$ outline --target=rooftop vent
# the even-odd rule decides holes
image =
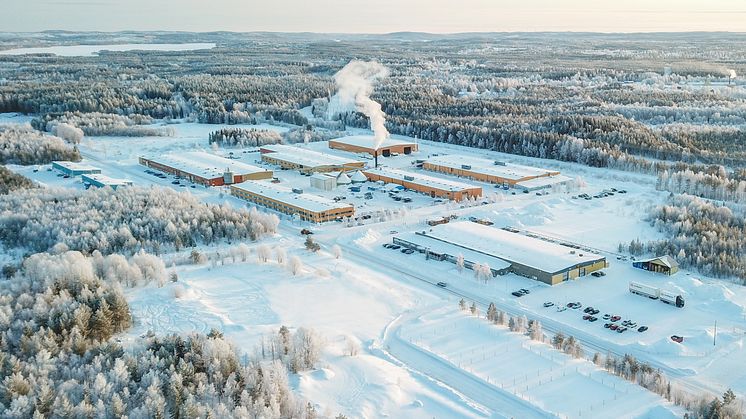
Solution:
[[[494,161],[494,165],[503,166],[507,165],[506,164],[505,162],[496,160]]]
[[[462,169],[469,170],[471,169],[471,165],[463,164],[461,166]]]
[[[405,175],[404,178],[404,180],[410,181],[414,181],[414,177],[409,175]]]
[[[293,187],[292,192],[297,194],[301,194],[303,193],[303,189],[298,188],[294,188]]]

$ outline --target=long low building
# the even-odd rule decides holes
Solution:
[[[366,163],[363,161],[346,158],[303,148],[296,146],[283,145],[266,145],[261,147],[262,160],[268,163],[273,164],[288,169],[296,169],[305,173],[312,173],[338,171],[349,171],[363,169]]]
[[[160,156],[148,157],[141,156],[139,160],[140,164],[150,168],[182,177],[192,182],[210,186],[219,186],[238,183],[248,180],[270,179],[274,173],[269,170],[244,163],[233,159],[229,159],[204,152],[194,151],[192,152],[173,153]]]
[[[477,186],[461,182],[449,180],[431,176],[421,173],[408,171],[386,167],[380,167],[376,168],[368,169],[362,172],[370,181],[381,181],[401,185],[405,188],[426,194],[435,197],[445,198],[459,201],[467,197],[480,197],[482,194],[482,188]]]
[[[461,155],[444,155],[428,158],[422,165],[423,169],[469,178],[490,183],[499,184],[512,187],[521,182],[525,182],[534,179],[559,175],[559,171],[550,170],[512,164],[500,161]]]
[[[375,146],[375,140],[373,136],[348,136],[339,138],[333,140],[329,140],[328,144],[330,148],[357,153],[366,153],[375,156],[379,155],[384,157],[388,157],[395,153],[398,154],[409,154],[418,151],[418,143],[407,141],[388,138],[377,148]]]
[[[429,259],[442,260],[457,264],[459,255],[463,257],[463,266],[468,269],[473,269],[475,265],[488,265],[492,272],[493,276],[507,274],[510,270],[511,264],[497,257],[479,251],[468,249],[430,237],[420,231],[415,233],[403,233],[396,235],[393,239],[393,243],[408,248],[424,253]]]
[[[111,187],[112,189],[116,189],[119,187],[128,186],[132,186],[133,182],[129,180],[123,179],[117,179],[109,177],[104,175],[98,174],[85,174],[81,176],[82,182],[87,185],[95,187]]]
[[[407,246],[406,242],[411,242],[418,246],[437,248],[432,243],[441,242],[450,246],[444,259],[455,258],[457,252],[477,259],[475,262],[492,264],[496,258],[510,264],[508,271],[552,285],[580,277],[607,266],[606,258],[600,255],[582,251],[545,240],[468,221],[460,221],[436,226],[419,234],[405,236],[399,244]]]
[[[103,171],[99,168],[82,163],[66,161],[53,161],[52,164],[52,168],[61,172],[69,176],[79,176],[85,174],[99,174]]]
[[[231,194],[237,197],[280,212],[291,215],[296,215],[303,220],[317,223],[336,220],[354,216],[354,205],[338,202],[321,196],[305,193],[301,190],[289,188],[269,182],[253,181],[248,181],[231,186]]]

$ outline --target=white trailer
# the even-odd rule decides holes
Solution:
[[[630,282],[629,286],[629,290],[631,293],[647,297],[651,299],[658,299],[660,295],[660,291],[658,288],[649,286],[644,284],[634,282]]]
[[[685,303],[684,299],[682,296],[669,291],[664,290],[643,284],[634,282],[630,282],[629,287],[629,291],[634,294],[640,295],[652,299],[659,299],[663,302],[674,306],[680,308],[684,307]]]
[[[660,301],[680,308],[684,307],[685,302],[682,296],[665,290],[660,290],[659,295]]]

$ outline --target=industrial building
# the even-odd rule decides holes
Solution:
[[[261,147],[262,161],[288,169],[296,169],[304,173],[314,173],[336,171],[349,171],[362,169],[365,165],[364,161],[356,160],[332,155],[294,146],[284,145],[279,144],[277,145],[266,145]]]
[[[349,136],[331,140],[328,143],[330,148],[356,153],[366,153],[372,156],[379,156],[388,157],[394,154],[404,154],[408,155],[414,152],[418,151],[418,143],[388,138],[376,149],[374,136]]]
[[[551,176],[545,176],[518,182],[513,186],[517,189],[531,191],[535,191],[555,188],[572,182],[572,178],[564,175],[553,175]]]
[[[432,157],[422,163],[423,169],[474,179],[480,181],[512,187],[522,184],[524,189],[537,188],[540,184],[532,185],[525,182],[535,179],[560,175],[560,171],[555,171],[513,164],[500,161],[461,155],[444,155]],[[570,179],[564,177],[557,180],[566,181]],[[552,184],[547,182],[543,187]]]
[[[64,174],[71,176],[79,176],[85,174],[101,174],[101,169],[85,164],[67,161],[53,161],[52,164],[52,168],[59,171]]]
[[[672,257],[668,255],[657,257],[633,262],[633,267],[667,275],[671,275],[676,274],[679,270],[679,265]]]
[[[87,185],[95,187],[110,187],[115,190],[119,187],[126,186],[132,186],[133,182],[129,180],[123,179],[119,179],[111,178],[107,176],[99,174],[85,174],[81,176],[82,182]]]
[[[237,197],[289,215],[297,216],[303,220],[317,223],[341,219],[354,216],[354,206],[350,204],[337,202],[317,195],[305,193],[299,189],[292,189],[269,182],[253,181],[248,181],[231,186],[231,194]]]
[[[394,243],[421,251],[430,252],[427,257],[453,261],[461,254],[472,263],[489,264],[495,274],[510,272],[552,285],[587,275],[592,272],[607,267],[606,257],[596,254],[582,251],[555,243],[518,233],[466,221],[460,221],[436,226],[420,233],[395,236]]]
[[[139,161],[141,165],[178,176],[182,177],[192,182],[202,184],[206,186],[219,186],[238,183],[248,180],[272,179],[273,172],[269,170],[204,152],[194,151],[169,154],[153,157],[140,157]]]
[[[420,173],[385,167],[377,167],[379,168],[367,169],[363,173],[369,180],[374,182],[381,181],[400,185],[405,188],[426,194],[432,197],[440,197],[459,201],[468,197],[480,197],[482,194],[482,188],[474,185],[438,178]]]
[[[310,177],[310,186],[317,189],[328,191],[335,189],[337,186],[337,177],[331,173],[316,173]]]

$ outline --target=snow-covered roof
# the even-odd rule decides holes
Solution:
[[[410,182],[419,185],[431,188],[455,192],[472,189],[479,188],[478,186],[456,181],[449,180],[437,177],[426,175],[422,173],[402,170],[381,166],[382,167],[364,170],[365,174],[384,176],[401,181]]]
[[[436,253],[450,255],[455,257],[460,254],[463,255],[465,260],[473,263],[488,264],[490,268],[498,271],[509,268],[511,264],[502,259],[495,257],[495,256],[449,243],[425,235],[407,232],[398,234],[394,237],[425,247]]]
[[[677,262],[670,256],[668,255],[663,255],[665,256],[656,257],[637,261],[641,263],[657,261],[670,268],[678,267],[679,266]]]
[[[67,169],[73,171],[99,171],[102,169],[83,163],[67,161],[53,161],[53,164]]]
[[[489,254],[509,262],[513,262],[549,273],[556,273],[581,263],[585,264],[604,259],[604,257],[597,254],[581,251],[537,238],[533,238],[522,234],[467,221],[461,221],[436,226],[426,233],[428,236],[462,247]]]
[[[367,177],[360,171],[356,171],[350,178],[352,182],[358,183],[367,182]]]
[[[426,163],[460,170],[465,170],[486,175],[498,177],[511,180],[517,180],[539,176],[545,176],[560,173],[556,171],[549,170],[503,162],[496,164],[496,161],[482,158],[455,154],[453,155],[443,155],[432,157],[426,160]],[[471,166],[471,169],[464,169],[464,165]]]
[[[375,145],[375,138],[372,136],[357,135],[353,136],[349,136],[337,138],[329,141],[360,147],[365,147],[373,149]],[[395,146],[415,145],[414,142],[388,138],[383,141],[379,148],[385,148]]]
[[[265,181],[248,181],[230,186],[236,189],[263,196],[284,204],[300,208],[317,213],[334,209],[352,208],[351,204],[339,202],[317,195],[305,193],[294,193],[292,189]]]
[[[192,175],[210,179],[222,177],[227,168],[236,175],[244,175],[267,172],[269,170],[241,162],[234,159],[230,159],[200,151],[192,151],[166,154],[157,156],[143,156],[148,160],[188,173]]]
[[[81,177],[83,182],[90,182],[97,183],[101,185],[114,186],[125,186],[132,185],[132,181],[125,179],[118,179],[109,177],[105,175],[99,174],[83,174]]]
[[[320,152],[297,146],[284,145],[279,144],[261,146],[261,149],[270,151],[269,157],[305,167],[330,166],[339,166],[365,163],[361,161]]]
[[[335,179],[336,177],[328,173],[315,173],[309,178],[312,179],[326,181]]]
[[[517,182],[516,186],[522,187],[528,189],[533,189],[544,188],[560,184],[566,183],[572,181],[572,178],[564,175],[556,175],[552,176],[546,176],[523,181]]]
[[[337,178],[337,183],[342,185],[351,183],[351,179],[350,178],[346,173],[341,173]]]

